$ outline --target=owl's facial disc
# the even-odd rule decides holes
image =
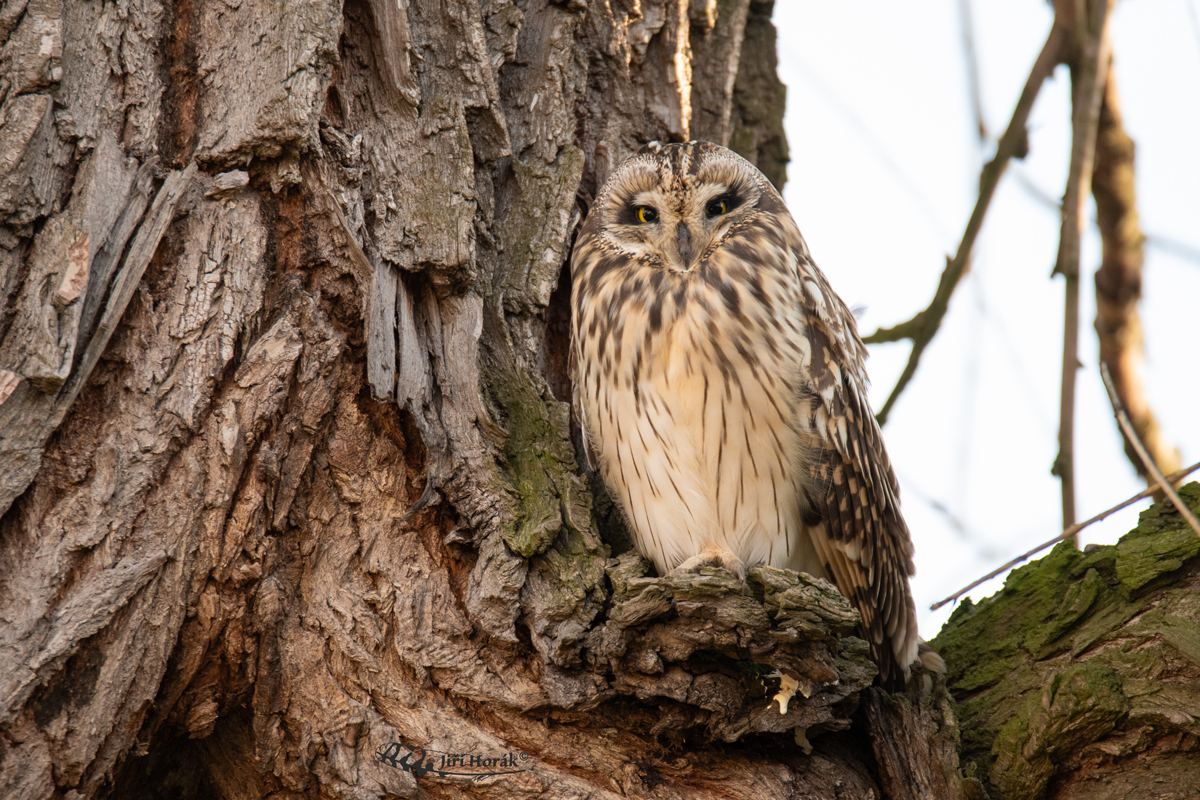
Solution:
[[[671,270],[686,272],[692,270],[700,257],[712,243],[723,235],[744,209],[747,199],[724,183],[705,183],[696,181],[679,190],[666,192],[656,186],[637,191],[627,200],[624,209],[618,209],[619,237],[626,246],[635,251],[656,256]]]
[[[605,185],[603,211],[595,218],[608,242],[636,259],[629,264],[654,267],[687,274],[702,268],[708,256],[734,230],[760,214],[760,203],[769,193],[769,184],[749,163],[729,151],[714,145],[693,142],[686,145],[655,145],[625,162]]]

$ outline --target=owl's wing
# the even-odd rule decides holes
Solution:
[[[585,463],[581,465],[583,469],[589,471],[597,468],[599,461],[593,450],[593,445],[586,426],[586,419],[580,394],[583,389],[583,378],[579,368],[580,356],[577,352],[578,344],[574,330],[568,348],[568,372],[571,383],[571,416],[577,427],[572,432],[573,443],[577,453],[582,453]]]
[[[853,317],[801,245],[797,253],[802,289],[802,311],[811,352],[800,400],[800,424],[804,426],[810,452],[806,455],[804,487],[812,508],[823,520],[809,530],[816,550],[839,589],[860,612],[864,631],[886,686],[903,685],[910,664],[917,656],[918,639],[915,610],[907,578],[915,573],[909,531],[899,509],[899,486],[883,444],[880,430],[867,400],[866,349],[859,337]]]

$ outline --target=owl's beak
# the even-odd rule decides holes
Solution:
[[[679,222],[677,226],[677,249],[681,262],[684,267],[689,267],[692,259],[692,240],[689,228],[684,222]]]

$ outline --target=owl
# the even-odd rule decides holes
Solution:
[[[920,644],[909,580],[914,571],[912,542],[899,506],[899,488],[867,398],[866,352],[851,313],[814,263],[802,235],[778,193],[754,166],[728,149],[705,141],[682,144],[651,144],[623,163],[603,186],[581,228],[572,256],[572,371],[575,404],[591,465],[598,470],[632,529],[637,548],[664,574],[718,565],[744,577],[746,567],[761,564],[800,571],[832,581],[861,613],[861,627],[885,686],[902,686]]]

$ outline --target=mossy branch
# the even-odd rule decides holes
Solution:
[[[990,796],[1024,800],[1048,797],[1086,797],[1097,800],[1144,796],[1147,785],[1176,796],[1195,796],[1200,790],[1194,718],[1181,710],[1195,708],[1200,670],[1200,594],[1200,541],[1170,505],[1160,504],[1143,511],[1138,526],[1116,544],[1081,552],[1064,544],[1045,557],[1012,573],[1001,592],[976,604],[966,601],[955,612],[933,644],[947,660],[947,685],[958,704],[964,773],[985,779]],[[1179,494],[1195,509],[1200,509],[1200,483],[1182,487]]]

